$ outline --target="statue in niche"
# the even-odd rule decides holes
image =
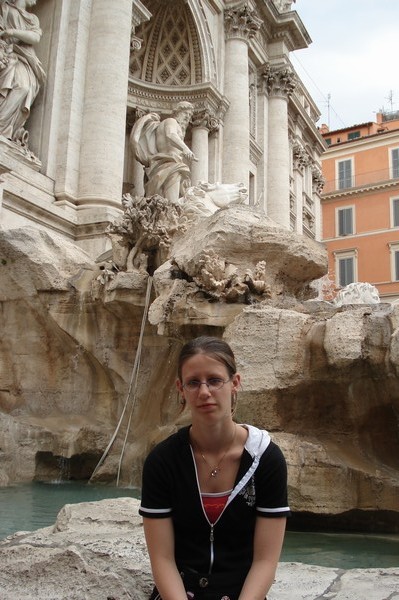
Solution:
[[[29,116],[31,106],[36,97],[45,78],[45,74],[33,47],[40,41],[42,33],[37,16],[28,12],[27,9],[32,7],[36,4],[36,0],[0,0],[0,134],[22,145],[27,148],[28,133],[23,127]]]
[[[167,118],[162,121],[157,113],[150,113],[138,119],[133,128],[130,139],[134,154],[137,160],[144,165],[147,179],[145,186],[145,195],[149,197],[158,194],[170,201],[176,201],[183,196],[190,185],[190,162],[198,160],[184,141],[186,130],[193,113],[193,104],[184,101],[177,104],[172,117]]]

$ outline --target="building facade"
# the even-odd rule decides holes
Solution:
[[[28,225],[47,228],[75,242],[95,257],[110,247],[104,232],[109,223],[121,212],[122,193],[143,194],[143,166],[135,160],[129,141],[130,132],[138,118],[153,111],[162,119],[171,115],[177,102],[188,101],[194,105],[194,114],[186,136],[187,143],[199,160],[192,165],[191,179],[193,184],[200,181],[244,184],[248,190],[248,203],[262,210],[281,226],[317,239],[321,238],[320,198],[323,182],[320,159],[324,144],[315,124],[319,111],[293,69],[289,56],[293,50],[307,47],[311,40],[291,1],[277,0],[236,2],[217,0],[73,0],[42,0],[33,9],[40,22],[43,35],[35,50],[47,75],[34,104],[26,127],[29,132],[29,153],[0,135],[0,167],[2,172],[0,222],[3,229]]]
[[[321,131],[328,147],[322,158],[323,175],[326,181],[322,196],[323,238],[328,250],[330,276],[334,279],[337,286],[342,287],[353,282],[367,282],[376,286],[383,301],[393,301],[399,299],[399,112],[377,113],[377,122],[370,122],[331,132],[324,125]]]

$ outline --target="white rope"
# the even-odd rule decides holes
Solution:
[[[133,400],[124,442],[118,466],[117,485],[118,487],[121,464],[123,455],[130,426],[136,395],[136,391],[140,361],[141,357],[142,344],[149,307],[152,285],[152,277],[149,276],[147,282],[147,287],[145,303],[138,345],[126,399],[121,415],[116,428],[103,454],[90,477],[93,478],[104,461],[108,454],[116,438],[124,418],[130,397],[133,389],[134,391]]]

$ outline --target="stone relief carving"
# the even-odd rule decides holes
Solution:
[[[124,194],[122,201],[124,214],[107,228],[107,233],[111,239],[113,252],[112,261],[113,267],[118,270],[147,272],[149,260],[154,253],[160,254],[159,263],[163,262],[167,259],[168,251],[173,237],[176,233],[186,231],[186,221],[182,215],[182,209],[180,204],[168,200],[158,195],[150,197],[133,197],[129,194]],[[103,276],[100,280],[105,283]]]
[[[176,107],[173,116],[161,121],[158,113],[150,113],[138,119],[131,132],[130,142],[136,159],[144,165],[147,178],[145,186],[145,193],[147,197],[158,194],[172,202],[177,201],[182,196],[190,184],[190,168],[188,163],[198,160],[184,141],[185,133],[193,113],[193,105],[188,102],[179,102]]]
[[[28,133],[23,127],[29,116],[31,107],[45,78],[45,74],[41,64],[35,53],[34,47],[40,40],[42,33],[37,16],[28,12],[27,9],[32,7],[36,4],[36,0],[1,0],[0,5],[0,134],[26,148],[28,144]]]

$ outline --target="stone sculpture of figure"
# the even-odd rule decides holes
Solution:
[[[37,16],[25,10],[36,4],[36,0],[0,0],[0,134],[25,146],[27,145],[27,133],[23,126],[30,115],[30,108],[40,89],[40,84],[45,80],[45,74],[33,48],[40,40],[42,34]]]
[[[153,112],[140,118],[133,127],[130,139],[136,159],[144,165],[147,178],[145,186],[145,193],[147,197],[158,194],[171,201],[176,201],[183,195],[190,184],[190,168],[188,163],[197,160],[190,148],[184,143],[185,132],[193,113],[193,105],[189,102],[179,102],[176,107],[173,116],[160,121],[159,115]]]

